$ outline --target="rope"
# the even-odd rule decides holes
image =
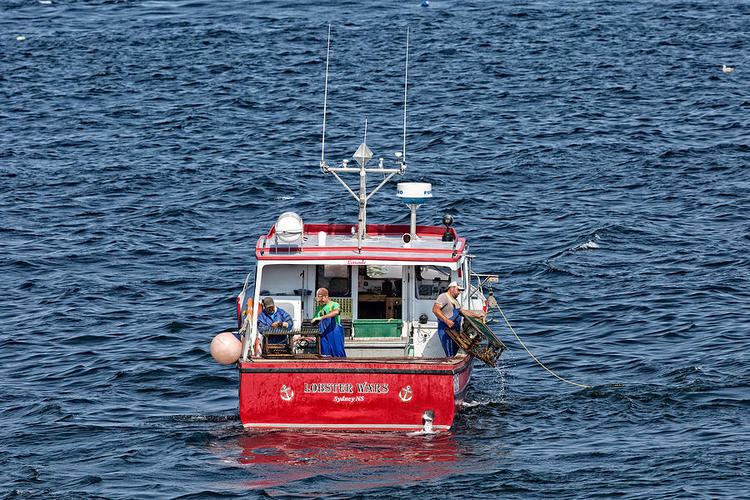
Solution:
[[[507,318],[497,303],[496,306],[506,323],[509,328],[517,340],[524,349],[534,360],[540,366],[555,377],[560,380],[566,383],[579,387],[589,389],[594,388],[588,385],[582,384],[568,380],[558,375],[550,369],[548,368],[532,354],[515,331]]]

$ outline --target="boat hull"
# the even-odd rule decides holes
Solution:
[[[308,429],[378,431],[419,430],[424,427],[424,414],[429,410],[434,411],[433,430],[447,430],[452,426],[457,406],[462,403],[471,375],[473,357],[463,355],[453,358],[407,360],[399,359],[281,359],[277,360],[263,359],[240,363],[240,418],[245,428],[287,429],[291,428]]]

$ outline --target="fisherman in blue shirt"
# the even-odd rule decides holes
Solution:
[[[293,325],[293,321],[290,315],[284,310],[275,306],[274,302],[272,297],[265,297],[262,301],[263,308],[258,317],[258,332],[264,335],[272,329],[285,329],[291,332]],[[267,340],[268,344],[288,344],[288,337],[284,335],[268,335]]]

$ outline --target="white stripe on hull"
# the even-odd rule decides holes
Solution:
[[[420,425],[402,424],[305,424],[301,423],[297,424],[287,423],[246,423],[242,425],[247,429],[254,428],[275,428],[298,429],[343,429],[400,430],[420,430],[424,428]],[[433,430],[449,430],[450,427],[445,425],[434,425]]]

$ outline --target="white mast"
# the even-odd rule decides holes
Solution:
[[[367,168],[366,165],[374,155],[366,143],[367,125],[367,119],[365,123],[365,130],[364,141],[352,156],[358,164],[357,168],[348,166],[349,159],[342,160],[340,167],[332,167],[326,162],[324,147],[327,100],[328,70],[331,35],[331,28],[329,24],[328,45],[326,63],[323,129],[321,160],[320,166],[323,173],[331,173],[357,201],[359,209],[357,238],[358,242],[358,250],[361,251],[363,240],[367,237],[366,228],[366,206],[370,198],[379,190],[396,174],[404,174],[406,167],[405,155],[406,145],[406,102],[408,83],[408,54],[409,30],[407,26],[407,36],[406,59],[404,90],[404,113],[403,150],[395,154],[398,168],[384,168],[382,157],[377,168]],[[367,194],[366,173],[388,174],[373,191]],[[360,177],[359,190],[358,194],[340,177],[340,173],[357,173]]]
[[[407,100],[408,78],[409,47],[409,28],[407,25],[406,48],[405,75],[404,82],[404,106],[403,129],[403,138],[402,161],[405,165],[406,162],[406,137],[407,115]]]

